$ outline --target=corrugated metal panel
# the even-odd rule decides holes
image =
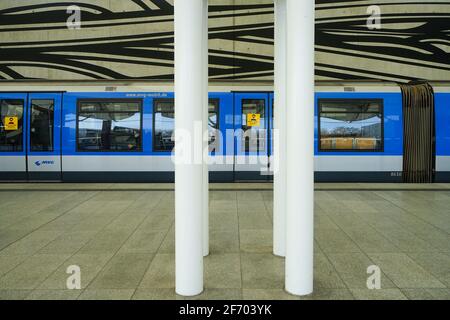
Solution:
[[[412,83],[405,85],[401,85],[403,100],[404,151],[403,162],[403,181],[407,183],[430,183],[434,181],[435,163],[435,114],[434,95],[433,88],[427,83]]]

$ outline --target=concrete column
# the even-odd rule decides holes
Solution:
[[[175,207],[176,249],[175,257],[176,269],[176,293],[185,296],[192,296],[200,294],[203,290],[203,190],[203,138],[201,133],[204,117],[204,107],[205,99],[203,63],[204,59],[202,52],[204,38],[203,34],[204,24],[203,12],[205,0],[174,0],[175,15],[175,140]]]
[[[287,16],[286,7],[286,0],[275,0],[275,91],[274,114],[274,128],[277,133],[274,142],[274,184],[273,239],[273,251],[275,255],[284,257],[286,253],[286,157],[286,122],[287,118],[286,107],[286,35],[286,20]]]
[[[286,233],[287,237],[286,248],[286,289],[289,293],[297,295],[306,295],[313,292],[313,276],[314,190],[314,44],[314,0],[287,0],[287,132],[287,173],[286,205],[287,211],[286,222]]]
[[[203,39],[203,45],[202,49],[203,59],[203,87],[204,91],[203,120],[204,144],[203,182],[203,256],[209,256],[209,172],[208,167],[209,147],[208,132],[209,108],[208,89],[209,65],[208,61],[209,57],[208,50],[208,16],[209,18],[208,9],[208,0],[203,0],[203,27],[202,31]]]

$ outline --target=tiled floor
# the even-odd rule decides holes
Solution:
[[[174,195],[172,191],[122,190],[89,190],[82,191],[0,191],[0,299],[183,299],[174,293]],[[316,191],[315,230],[315,293],[305,299],[450,299],[450,190],[434,191],[362,190],[356,191]],[[284,292],[284,260],[272,255],[272,194],[271,190],[255,191],[242,191],[230,190],[210,192],[211,255],[205,259],[205,292],[195,299],[299,299]],[[82,290],[66,290],[67,266],[78,265],[81,269]],[[367,290],[367,268],[372,265],[379,266],[382,272],[380,290]]]

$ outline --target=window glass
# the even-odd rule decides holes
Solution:
[[[142,101],[101,101],[89,102],[81,101],[79,105],[78,122],[78,150],[85,151],[137,152],[142,150]]]
[[[153,147],[154,151],[167,152],[171,152],[174,147],[173,134],[175,126],[174,111],[174,99],[165,99],[163,100],[155,100],[154,107],[154,145]]]
[[[0,102],[0,152],[19,152],[23,151],[23,120],[24,102],[23,100],[1,99]]]
[[[270,144],[271,151],[272,156],[274,153],[274,132],[275,127],[274,123],[275,119],[274,114],[275,105],[275,101],[276,100],[272,99],[271,108],[271,121],[270,130],[271,128],[270,138],[271,146]]]
[[[242,102],[242,122],[243,140],[241,146],[241,152],[262,152],[266,150],[266,139],[265,116],[265,99],[254,100],[248,99],[243,99]],[[256,114],[256,121],[252,125],[249,121],[251,117],[255,117]]]
[[[330,101],[322,100],[319,102],[320,108],[320,150],[332,150],[341,151],[339,150],[381,151],[383,147],[382,126],[383,117],[382,102],[375,100],[344,100],[340,101],[336,100]]]
[[[175,128],[174,101],[173,99],[164,99],[162,100],[155,100],[154,107],[154,151],[165,152],[172,152],[175,144],[172,136]],[[210,99],[208,110],[209,114],[208,121],[209,145],[209,151],[213,152],[217,151],[219,144],[218,134],[219,126],[218,115],[219,103],[219,99]]]
[[[219,107],[219,99],[210,99],[209,102],[209,106],[208,111],[209,115],[208,120],[209,144],[209,151],[211,152],[217,152],[220,144],[219,139],[220,136],[219,133],[219,113],[218,115]]]
[[[53,151],[54,144],[53,137],[54,115],[54,100],[31,100],[31,112],[30,135],[30,141],[31,151],[38,152],[49,152]]]

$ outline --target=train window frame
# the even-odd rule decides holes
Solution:
[[[21,128],[22,132],[20,133],[21,137],[21,142],[20,149],[12,151],[10,150],[1,150],[0,148],[0,154],[11,153],[21,153],[26,152],[27,148],[26,143],[26,135],[24,138],[24,133],[26,129],[26,114],[27,112],[26,99],[20,98],[2,98],[0,101],[2,100],[11,101],[19,101],[23,104],[21,105],[22,109],[22,119],[21,117],[22,124]],[[2,117],[4,116],[0,114],[1,118]],[[3,118],[1,121],[3,122]]]
[[[169,154],[173,152],[171,151],[156,150],[155,145],[156,141],[155,138],[156,138],[155,131],[156,118],[155,116],[157,103],[164,102],[173,102],[174,110],[174,122],[175,120],[175,99],[173,98],[156,98],[158,99],[153,99],[152,114],[152,151],[156,153],[160,153]],[[217,121],[216,127],[215,129],[219,131],[220,131],[220,98],[209,98],[208,101],[208,119],[209,117],[209,103],[213,102],[215,104]],[[214,154],[217,152],[217,148],[216,150],[211,153]],[[209,130],[209,125],[208,128]]]
[[[157,103],[166,102],[171,102],[173,103],[174,123],[174,131],[175,129],[175,99],[173,98],[156,98],[158,99],[153,99],[152,112],[152,131],[151,129],[152,135],[152,152],[156,153],[169,154],[173,151],[169,151],[159,150],[155,148],[156,138],[156,129],[155,131],[156,125],[156,107]]]
[[[267,113],[266,115],[267,102],[265,98],[245,98],[241,99],[241,105],[240,107],[241,111],[241,115],[242,117],[243,113],[244,104],[246,104],[246,102],[253,101],[261,101],[263,102],[263,106],[262,106],[264,113],[264,129],[267,130],[267,125],[266,120],[268,117]],[[243,127],[248,127],[248,126],[241,123],[241,129],[245,128]]]
[[[264,124],[264,128],[258,130],[264,130],[265,137],[264,138],[264,148],[261,150],[251,151],[253,150],[248,150],[244,144],[245,143],[244,139],[241,139],[241,144],[239,147],[239,151],[243,154],[264,154],[269,153],[269,139],[270,141],[269,134],[269,128],[270,124],[269,120],[270,114],[270,103],[267,98],[243,98],[240,102],[240,112],[241,110],[240,120],[241,122],[240,129],[243,135],[248,130],[252,130],[253,127],[248,126],[243,124],[242,121],[244,113],[244,105],[252,101],[258,101],[263,102],[262,109],[264,113],[264,118],[263,116],[264,121],[260,121]],[[247,130],[244,130],[245,127]],[[259,146],[259,144],[256,145]]]
[[[30,102],[30,111],[29,109],[30,114],[29,118],[30,122],[29,144],[29,148],[30,152],[36,152],[34,153],[45,152],[54,152],[55,150],[55,99],[47,99],[44,98],[40,99],[31,99]],[[34,149],[35,145],[34,147],[31,134],[33,119],[33,110],[34,106],[33,101],[51,101],[52,103],[52,108],[53,116],[51,126],[50,134],[51,140],[52,142],[51,147],[46,150],[40,150]]]
[[[143,99],[115,98],[100,98],[88,99],[82,98],[84,99],[77,99],[76,120],[76,135],[75,139],[76,148],[76,152],[83,153],[111,153],[115,154],[120,153],[144,153],[144,128],[143,124],[144,110],[144,103]],[[140,122],[140,131],[141,135],[139,149],[135,150],[83,150],[79,148],[79,116],[81,112],[81,103],[96,103],[99,102],[108,102],[112,103],[121,102],[125,103],[129,102],[134,103],[139,102]],[[108,113],[106,112],[95,112],[98,113]],[[122,113],[126,113],[123,110]]]
[[[384,99],[380,98],[319,98],[318,101],[318,112],[317,116],[318,126],[318,151],[325,153],[337,153],[341,152],[346,153],[383,153],[385,149],[385,132],[384,128],[385,122]],[[365,102],[374,102],[378,103],[380,107],[381,125],[381,131],[380,148],[376,149],[323,149],[321,146],[321,125],[322,103],[324,102],[346,104],[346,103]],[[347,113],[342,111],[343,112],[333,112],[336,113]]]
[[[210,103],[214,103],[217,121],[216,126],[214,129],[218,132],[219,137],[216,137],[216,139],[219,138],[219,145],[217,146],[218,147],[209,153],[213,154],[213,155],[221,152],[221,150],[220,150],[222,142],[220,138],[221,134],[220,133],[220,98],[209,98],[208,101],[208,121],[209,119],[209,105]],[[208,140],[208,150],[210,145]],[[208,132],[209,130],[209,123],[208,125]]]
[[[216,109],[217,123],[216,127],[213,129],[220,130],[220,98],[209,98],[208,101],[208,119],[209,117],[209,105],[210,103],[214,103]]]

